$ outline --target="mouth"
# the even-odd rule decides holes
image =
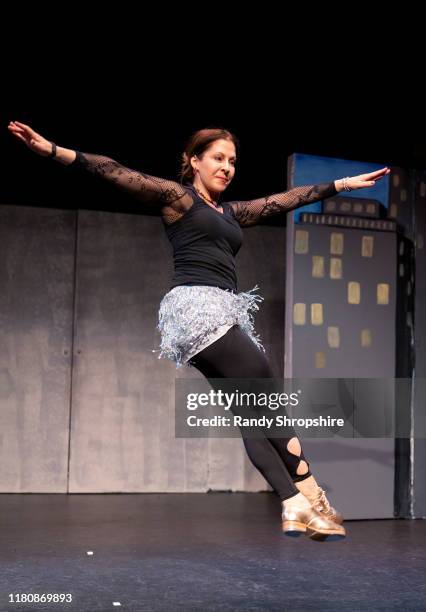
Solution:
[[[227,182],[229,181],[225,178],[223,177],[216,177],[217,179],[222,181],[226,183]]]

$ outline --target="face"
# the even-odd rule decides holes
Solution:
[[[195,155],[191,159],[191,164],[194,170],[194,185],[206,189],[211,193],[219,194],[225,190],[232,180],[235,174],[236,152],[235,146],[232,141],[224,139],[218,139],[212,143],[208,149],[203,154],[201,159]]]

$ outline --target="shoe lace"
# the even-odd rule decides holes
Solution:
[[[317,503],[321,505],[324,509],[327,512],[331,510],[331,507],[329,502],[326,497],[325,491],[321,488],[319,486],[319,490],[317,496]]]

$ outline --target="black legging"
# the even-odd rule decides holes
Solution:
[[[273,372],[265,355],[241,329],[238,325],[234,325],[226,334],[198,353],[190,360],[192,365],[198,369],[206,378],[233,378],[237,379],[250,378],[274,378]],[[242,437],[248,455],[252,463],[262,474],[275,491],[281,500],[291,497],[300,492],[294,484],[311,476],[309,465],[300,446],[300,453],[296,454],[290,452],[287,447],[288,442],[294,438],[300,443],[295,433],[291,438],[268,438],[265,433],[264,437],[250,438]],[[306,465],[302,467],[309,470],[297,473],[297,469],[303,460]]]

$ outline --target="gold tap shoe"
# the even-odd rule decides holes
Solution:
[[[297,537],[304,533],[312,539],[321,541],[342,539],[347,535],[344,527],[326,518],[313,507],[308,508],[284,508],[282,514],[282,527],[284,534],[288,536]]]
[[[318,487],[318,492],[315,498],[310,500],[313,507],[317,511],[326,518],[340,525],[343,523],[343,518],[342,514],[332,507],[326,497],[325,491],[320,487]]]

